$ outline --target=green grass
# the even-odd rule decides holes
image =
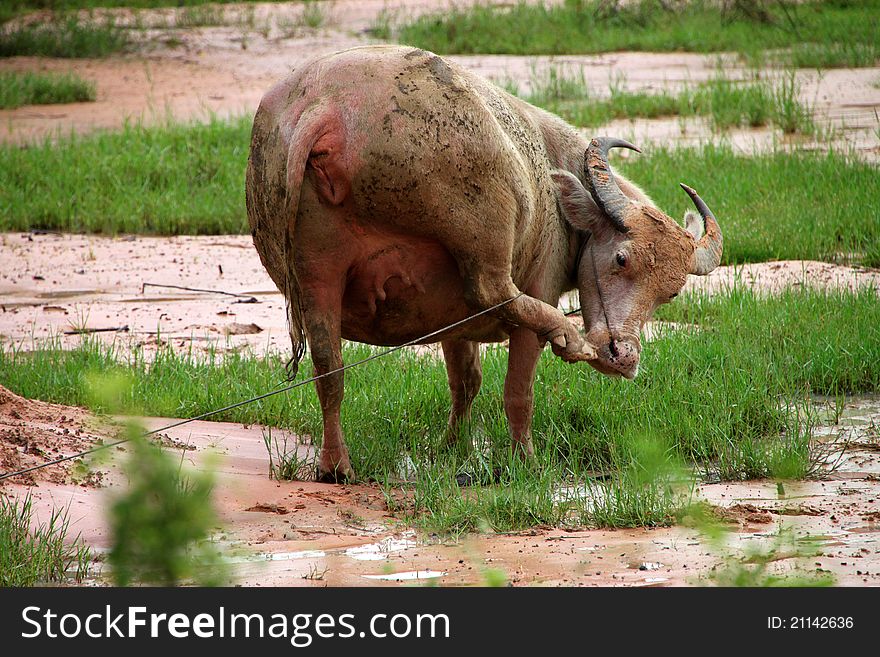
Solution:
[[[859,263],[868,266],[880,266],[880,177],[877,166],[837,153],[775,152],[749,157],[737,156],[728,146],[706,146],[694,149],[645,148],[646,154],[628,158],[620,169],[644,187],[658,205],[674,217],[681,217],[689,205],[678,187],[678,182],[685,182],[698,190],[717,216],[725,234],[724,263],[757,262],[778,259],[810,259]]]
[[[219,524],[213,501],[214,473],[210,468],[202,471],[182,471],[180,459],[140,437],[138,427],[131,425],[129,429],[128,453],[124,466],[128,487],[122,492],[116,494],[109,506],[108,515],[112,545],[107,557],[114,585],[127,586],[137,583],[166,586],[175,586],[191,582],[203,587],[226,583],[228,573],[219,552],[210,539]]]
[[[6,0],[0,10],[0,23],[16,16],[39,10],[50,10],[58,12],[68,12],[77,10],[122,7],[136,10],[171,7],[178,8],[196,8],[205,5],[221,5],[235,3],[243,3],[262,2],[267,0]],[[288,0],[268,0],[270,2],[284,2]],[[212,11],[209,7],[205,11]]]
[[[67,582],[71,580],[80,581],[86,575],[91,557],[89,548],[84,545],[79,538],[69,539],[69,521],[67,510],[53,510],[48,520],[41,523],[36,522],[33,516],[32,501],[30,495],[15,500],[0,492],[0,587],[25,587]]]
[[[523,464],[509,458],[510,444],[501,401],[507,351],[493,348],[484,356],[484,387],[475,404],[472,436],[480,447],[464,458],[441,449],[449,399],[443,362],[403,352],[347,371],[342,421],[358,476],[395,487],[404,459],[412,459],[415,483],[397,513],[420,526],[456,533],[478,529],[508,530],[541,524],[622,526],[670,523],[690,491],[684,472],[692,468],[728,479],[763,477],[801,478],[812,469],[808,430],[817,420],[809,401],[812,394],[839,396],[880,389],[880,304],[874,290],[858,293],[788,292],[773,298],[761,298],[741,288],[722,296],[681,298],[661,312],[663,318],[700,324],[702,330],[671,333],[646,346],[640,377],[633,382],[605,378],[586,367],[567,365],[546,352],[540,362],[535,383],[534,462]],[[88,393],[91,372],[122,372],[135,381],[124,399],[133,410],[159,416],[188,417],[279,387],[284,373],[284,357],[232,354],[222,357],[163,349],[151,366],[137,352],[113,351],[87,340],[73,352],[55,348],[26,352],[7,347],[0,350],[0,383],[26,397],[101,408]],[[320,412],[312,385],[221,414],[214,419],[286,427],[300,434],[320,437]],[[461,492],[454,483],[455,473],[472,472],[484,483]],[[348,345],[344,357],[347,364],[374,352],[363,345]],[[503,467],[503,485],[490,485],[488,472]],[[589,473],[610,473],[610,481],[591,479]],[[561,483],[577,494],[562,495]]]
[[[251,123],[248,117],[229,123],[213,120],[206,124],[179,125],[171,123],[151,128],[131,124],[120,131],[62,138],[57,144],[50,140],[24,149],[10,145],[0,146],[0,210],[4,216],[0,223],[3,229],[53,228],[76,232],[176,234],[241,233],[247,228],[244,199],[244,172],[247,160]]]
[[[531,91],[524,100],[559,115],[574,125],[589,127],[599,126],[614,119],[653,118],[664,116],[704,116],[710,119],[713,129],[722,130],[739,126],[757,127],[771,125],[787,133],[813,133],[816,129],[810,110],[799,101],[799,86],[793,71],[772,79],[762,78],[758,71],[753,71],[751,79],[744,81],[731,80],[721,68],[710,80],[674,93],[662,91],[657,93],[633,92],[624,89],[621,80],[611,81],[609,97],[599,98],[592,93],[582,72],[573,76],[552,66],[543,77],[533,75],[530,84]],[[507,82],[508,91],[519,94],[515,84]]]
[[[0,144],[0,230],[46,229],[79,232],[166,234],[244,233],[247,229],[243,189],[251,120],[245,117],[228,123],[216,120],[204,125],[128,126],[120,132],[67,137],[27,147]],[[725,263],[789,259],[843,260],[880,267],[880,177],[876,166],[839,153],[777,152],[742,158],[725,145],[673,150],[642,144],[646,154],[611,161],[638,183],[673,217],[681,217],[689,205],[678,184],[681,180],[697,188],[718,216],[725,234]]]
[[[662,3],[647,1],[628,3],[622,6],[590,0],[569,0],[555,5],[517,3],[513,7],[478,5],[420,17],[398,29],[398,41],[441,53],[503,53],[524,55],[596,53],[614,51],[688,51],[701,53],[731,51],[753,54],[761,51],[794,48],[792,53],[780,56],[785,61],[823,67],[873,64],[880,56],[880,3],[876,0],[845,0],[799,4],[788,2],[759,2],[725,3],[731,9],[720,9],[717,3],[697,1],[665,8]]]
[[[131,48],[130,31],[117,26],[113,20],[109,18],[102,20],[81,20],[74,14],[60,14],[45,22],[0,26],[0,57],[23,56],[42,56],[64,58],[100,58]]]
[[[53,74],[6,72],[0,72],[0,109],[18,108],[24,105],[49,104],[94,101],[96,97],[96,89],[94,83],[84,80],[74,73],[62,74]]]

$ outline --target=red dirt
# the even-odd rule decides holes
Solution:
[[[162,433],[162,443],[174,451],[186,447],[181,456],[186,466],[203,467],[206,456],[219,461],[214,499],[224,527],[216,538],[234,563],[236,582],[245,585],[324,586],[405,585],[409,582],[373,578],[418,572],[445,586],[484,584],[487,568],[503,571],[513,585],[574,586],[675,586],[713,583],[712,573],[736,564],[753,549],[768,551],[784,527],[795,536],[810,535],[818,540],[818,553],[807,558],[788,548],[776,547],[769,569],[776,574],[831,572],[842,585],[880,585],[880,551],[875,540],[880,528],[873,508],[880,492],[880,456],[859,448],[866,436],[853,436],[843,425],[832,427],[833,434],[846,433],[850,441],[842,466],[823,481],[786,482],[783,496],[774,481],[702,483],[696,493],[730,529],[723,546],[715,545],[689,523],[667,528],[568,531],[541,527],[507,534],[473,534],[456,541],[416,534],[388,509],[382,489],[373,484],[340,486],[304,481],[275,482],[267,477],[268,464],[261,427],[229,423],[195,422]],[[110,463],[110,488],[101,490],[47,480],[32,488],[17,480],[2,491],[14,497],[29,489],[39,521],[45,519],[53,508],[68,507],[73,535],[78,533],[99,552],[111,546],[104,510],[108,496],[118,489]],[[55,434],[39,432],[50,416],[82,417],[82,410],[8,397],[15,409],[30,408],[18,428],[34,444]],[[859,418],[877,415],[877,400],[861,406],[848,404],[846,412],[858,426]],[[171,423],[168,418],[148,418],[143,421],[150,430]],[[396,491],[396,506],[406,507],[405,493]],[[299,447],[302,460],[310,457],[310,447]],[[124,447],[113,451],[117,457],[126,451]]]
[[[63,456],[71,455],[93,447],[98,439],[92,429],[96,424],[95,418],[83,409],[25,399],[0,386],[0,472],[17,471],[54,460]],[[23,484],[32,486],[42,482],[65,484],[73,480],[83,485],[100,486],[104,475],[98,471],[71,474],[76,461],[68,461],[47,467],[11,480],[0,481],[0,488],[9,483]]]

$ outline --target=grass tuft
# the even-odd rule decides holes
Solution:
[[[0,57],[23,56],[40,56],[64,58],[100,58],[128,49],[131,45],[129,32],[117,26],[113,20],[109,18],[102,20],[95,19],[81,20],[74,14],[56,16],[45,22],[23,22],[13,25],[0,26]]]
[[[0,109],[8,109],[20,107],[25,105],[52,104],[93,101],[96,99],[96,89],[94,83],[84,80],[74,73],[62,74],[49,74],[6,72],[0,72]]]
[[[54,509],[46,522],[38,523],[34,520],[31,495],[16,500],[0,493],[0,587],[25,587],[72,581],[80,582],[86,576],[91,558],[90,549],[82,543],[78,536],[71,541],[69,537],[69,517],[66,509]]]

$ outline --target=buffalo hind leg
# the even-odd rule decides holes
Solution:
[[[472,404],[480,389],[482,378],[479,343],[467,340],[454,339],[441,342],[447,371],[451,397],[451,404],[446,437],[446,441],[449,446],[457,445],[461,439],[461,434],[469,421]]]
[[[537,365],[543,344],[531,330],[520,327],[511,332],[509,344],[508,366],[504,389],[504,404],[512,440],[512,447],[515,453],[524,456],[533,456],[533,448],[531,438],[531,428],[534,406],[534,379]]]
[[[341,353],[341,293],[325,290],[303,290],[303,303],[306,333],[316,376],[341,368],[343,364]],[[340,415],[344,392],[344,373],[340,372],[318,379],[315,383],[323,417],[323,439],[319,459],[317,478],[319,482],[340,483],[354,478],[341,426]]]

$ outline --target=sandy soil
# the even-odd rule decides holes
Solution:
[[[0,472],[4,473],[22,470],[87,450],[95,446],[100,436],[110,436],[109,428],[82,409],[47,403],[23,398],[0,386]],[[59,484],[74,483],[91,486],[100,486],[104,475],[98,471],[90,474],[77,472],[72,462],[68,461],[40,469],[15,479],[16,484],[35,485],[39,482],[49,482]],[[0,491],[6,482],[0,480]]]
[[[381,11],[396,21],[428,11],[444,10],[451,3],[426,0],[339,0],[320,4],[325,7],[326,24],[317,30],[302,26],[300,5],[262,4],[224,7],[224,26],[177,29],[175,10],[106,10],[120,22],[145,26],[138,53],[98,61],[56,60],[40,58],[12,58],[0,60],[0,70],[72,70],[97,83],[98,102],[0,110],[0,121],[8,127],[0,136],[3,141],[25,142],[53,134],[117,127],[129,119],[152,123],[169,118],[203,120],[212,114],[223,116],[253,113],[268,87],[306,57],[374,42],[373,30]],[[880,159],[877,111],[880,106],[880,68],[798,72],[802,101],[813,107],[819,124],[834,129],[834,136],[784,138],[770,130],[733,130],[724,137],[738,149],[750,152],[789,142],[801,148],[825,148],[831,143],[850,145],[868,159]],[[595,56],[525,57],[494,55],[454,56],[455,60],[497,81],[514,81],[526,92],[531,78],[551,67],[582,74],[597,95],[608,95],[609,82],[616,79],[629,89],[660,90],[708,79],[713,73],[717,57],[680,53],[611,53]],[[594,131],[625,136],[643,145],[649,142],[691,144],[716,139],[702,119],[671,119],[616,121]]]

